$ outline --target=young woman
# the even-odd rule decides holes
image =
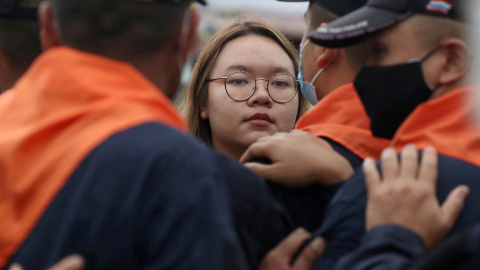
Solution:
[[[293,129],[296,121],[306,110],[308,105],[305,99],[301,96],[296,78],[298,70],[298,63],[297,52],[285,36],[267,23],[257,18],[249,16],[239,18],[232,24],[222,29],[210,40],[201,53],[194,67],[191,80],[180,97],[178,103],[180,110],[186,119],[191,133],[218,151],[230,157],[238,160],[251,143],[262,137],[279,132],[286,132]]]

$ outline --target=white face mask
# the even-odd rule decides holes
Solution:
[[[307,40],[304,44],[300,46],[300,66],[299,70],[298,79],[300,85],[300,89],[302,93],[307,99],[311,105],[316,105],[314,104],[318,103],[318,98],[316,94],[316,89],[314,85],[314,83],[323,71],[333,60],[335,58],[338,51],[339,50],[335,49],[335,54],[334,56],[325,66],[318,70],[318,71],[314,77],[311,81],[312,82],[306,82],[304,81],[303,72],[302,61],[303,55],[303,51],[306,46],[310,41],[311,40]]]

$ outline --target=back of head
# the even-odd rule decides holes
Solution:
[[[203,49],[194,67],[190,81],[179,98],[178,104],[179,108],[186,120],[191,133],[202,140],[209,145],[211,145],[211,137],[208,119],[202,119],[200,116],[201,109],[206,105],[208,93],[208,83],[207,81],[219,55],[223,47],[230,41],[243,36],[252,35],[257,35],[264,36],[273,40],[282,48],[292,61],[296,75],[298,72],[298,55],[295,49],[291,43],[281,32],[262,20],[252,16],[243,16],[238,18],[235,22],[216,33]],[[307,109],[308,104],[305,99],[301,96],[298,115],[303,114]]]
[[[8,0],[4,1],[0,1],[0,50],[3,54],[4,62],[8,63],[13,79],[12,83],[22,75],[28,68],[33,61],[41,52],[41,47],[39,37],[39,28],[37,20],[37,8],[42,0]]]
[[[307,32],[313,31],[324,23],[329,23],[350,12],[364,5],[368,0],[339,0],[335,1],[329,0],[312,0],[307,11],[309,20],[307,26]],[[350,66],[353,70],[358,71],[362,67],[366,60],[366,52],[363,44],[357,44],[345,48],[347,59]]]
[[[366,4],[367,0],[311,0],[309,6],[307,13],[310,13],[310,21],[307,26],[307,30],[311,31],[318,27],[323,23],[328,23],[361,7]],[[288,0],[278,0],[281,1],[290,1]]]
[[[157,51],[165,46],[177,33],[182,24],[183,15],[189,5],[189,1],[183,1],[179,4],[175,1],[152,1],[130,0],[52,0],[55,4],[62,43],[66,45],[80,50],[121,60],[148,55]]]

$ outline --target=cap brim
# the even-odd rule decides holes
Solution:
[[[207,5],[207,2],[204,0],[194,0],[197,2],[203,5]]]
[[[308,38],[313,42],[322,46],[334,48],[352,45],[362,41],[365,35],[384,29],[406,18],[410,14],[406,14],[370,6],[364,6],[330,23],[324,27],[320,27],[308,34]]]

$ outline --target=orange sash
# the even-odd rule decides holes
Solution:
[[[342,145],[361,158],[372,157],[378,159],[383,149],[388,146],[390,140],[373,137],[370,128],[370,120],[365,111],[362,103],[352,83],[338,88],[329,94],[303,116],[299,120],[295,128],[309,132],[318,137],[326,137]]]
[[[0,218],[0,267],[4,266],[28,236],[53,199],[84,158],[95,148],[112,135],[140,124],[152,121],[160,122],[180,130],[185,131],[185,125],[166,96],[130,65],[95,55],[85,53],[64,47],[50,50],[39,57],[27,72],[12,89],[0,97]]]
[[[434,146],[440,154],[480,166],[480,132],[475,127],[473,123],[473,114],[475,110],[475,103],[473,98],[473,92],[480,90],[474,87],[466,87],[454,90],[438,98],[425,102],[416,108],[400,127],[394,137],[391,143],[399,152],[407,143],[415,143],[419,149],[423,149],[428,146]]]

